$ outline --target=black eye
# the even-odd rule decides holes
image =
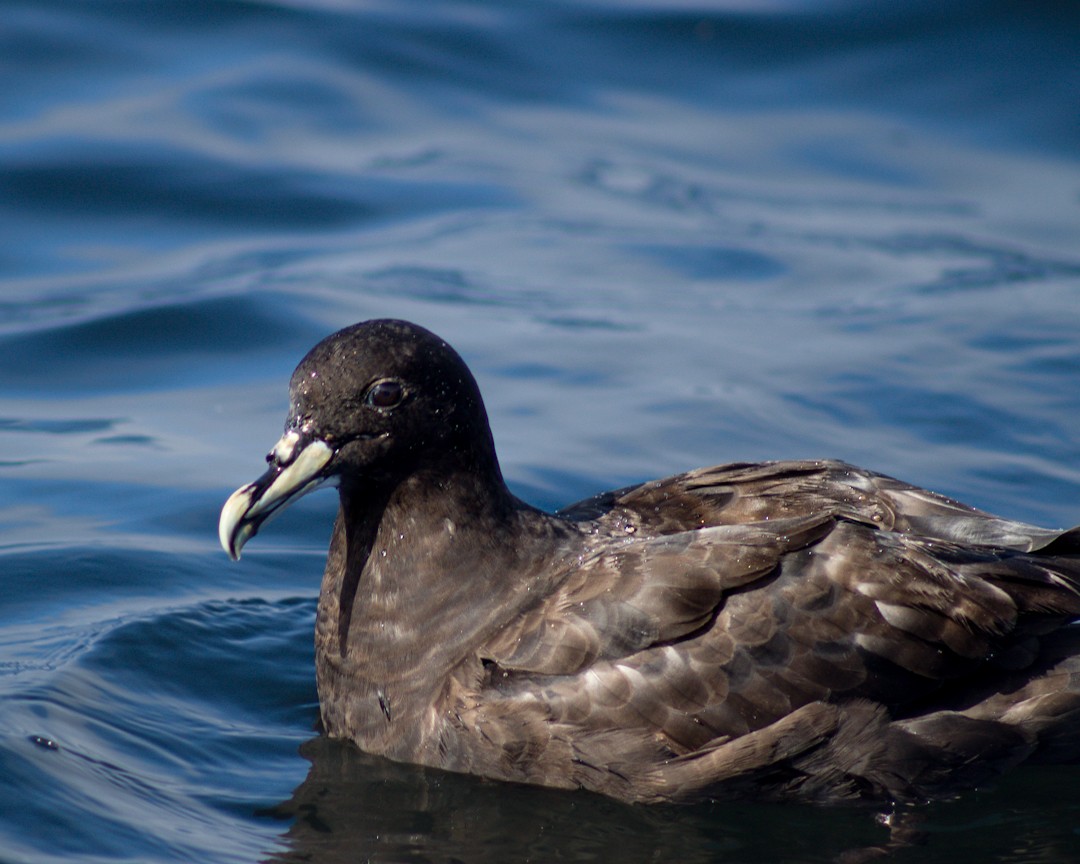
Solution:
[[[367,405],[378,408],[391,408],[397,406],[402,400],[404,396],[404,388],[400,382],[392,380],[384,380],[374,383],[368,390],[365,399]]]

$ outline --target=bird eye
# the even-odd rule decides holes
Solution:
[[[400,382],[392,380],[381,380],[372,385],[367,392],[365,402],[370,406],[383,409],[395,407],[401,402],[404,396],[404,388]]]

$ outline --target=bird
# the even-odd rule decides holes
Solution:
[[[856,802],[916,803],[957,795],[1023,763],[1067,763],[1080,758],[1080,538],[1080,528],[1049,530],[1001,518],[888,476],[832,460],[742,462],[702,468],[600,494],[551,514],[520,500],[506,487],[478,383],[458,353],[434,333],[410,322],[378,318],[344,328],[312,347],[291,376],[285,432],[266,457],[266,473],[230,495],[221,512],[218,538],[233,560],[267,520],[316,487],[336,486],[339,500],[315,615],[315,670],[322,730],[375,755],[494,780],[596,792],[625,802],[646,804],[734,799],[785,800],[829,805]]]

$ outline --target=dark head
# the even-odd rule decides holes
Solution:
[[[352,495],[392,487],[413,476],[428,472],[436,482],[441,474],[465,471],[502,485],[485,409],[475,380],[460,356],[445,342],[418,325],[396,320],[371,320],[341,330],[316,345],[299,364],[290,382],[290,407],[283,436],[267,456],[269,469],[260,479],[236,491],[224,505],[218,531],[224,549],[234,558],[266,519],[308,491],[331,482]]]

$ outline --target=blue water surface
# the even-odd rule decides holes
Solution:
[[[376,315],[410,318],[445,336],[470,362],[485,394],[506,476],[518,495],[552,509],[600,490],[700,465],[757,458],[842,457],[1014,518],[1062,527],[1080,519],[1080,7],[1069,3],[753,0],[281,0],[7,0],[0,8],[0,769],[0,859],[4,862],[505,861],[830,861],[889,838],[870,812],[742,803],[648,810],[569,793],[499,785],[386,762],[317,736],[312,636],[316,593],[336,501],[330,493],[303,500],[231,563],[216,545],[216,516],[227,493],[255,477],[283,422],[288,374],[311,344],[339,327]],[[912,817],[918,841],[894,860],[949,863],[1067,861],[1080,850],[1080,773],[1056,766],[1028,770]]]

